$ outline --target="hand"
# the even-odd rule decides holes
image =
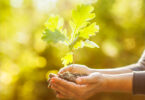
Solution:
[[[57,94],[58,99],[59,98],[68,99],[68,98],[79,100],[86,100],[95,94],[99,92],[101,92],[105,90],[106,88],[106,79],[104,75],[97,72],[93,73],[88,76],[81,77],[76,79],[77,84],[73,83],[74,82],[69,82],[65,80],[61,79],[57,77],[52,78],[51,83],[52,81],[52,85],[51,88],[54,89],[54,90],[59,92],[59,94]]]
[[[72,73],[82,74],[86,74],[90,75],[88,74],[92,73],[91,69],[84,65],[75,64],[71,64],[73,65],[70,65],[61,69],[60,70],[58,74],[61,74],[68,71]]]

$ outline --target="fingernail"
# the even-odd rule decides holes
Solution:
[[[50,79],[52,80],[50,81],[54,83],[56,81],[54,79]]]

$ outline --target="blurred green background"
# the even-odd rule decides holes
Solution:
[[[68,27],[68,22],[71,16],[71,10],[75,8],[76,5],[81,4],[92,4],[95,8],[96,17],[94,21],[100,26],[100,32],[95,36],[90,39],[97,43],[101,47],[98,49],[85,48],[77,50],[75,53],[77,56],[75,62],[79,64],[84,64],[92,68],[114,68],[118,67],[123,66],[137,62],[141,54],[145,48],[145,0],[0,0],[0,100],[57,100],[53,91],[47,88],[47,77],[48,73],[57,71],[63,66],[61,60],[65,52],[65,46],[58,44],[52,45],[48,45],[40,39],[44,28],[44,23],[48,18],[51,14],[55,14],[59,15],[65,19],[65,26]],[[100,93],[90,99],[91,100],[145,100],[145,96],[132,96],[131,94],[123,93]]]

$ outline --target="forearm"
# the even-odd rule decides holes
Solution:
[[[117,92],[115,91],[122,92],[130,92],[131,94],[132,90],[133,78],[133,73],[127,73],[125,74],[111,75],[104,74],[105,79],[105,83],[106,82],[104,87],[106,87],[104,90],[104,92]]]
[[[91,72],[99,72],[105,74],[120,74],[133,72],[132,68],[135,68],[139,66],[138,64],[134,64],[126,66],[120,68],[108,69],[91,69]]]

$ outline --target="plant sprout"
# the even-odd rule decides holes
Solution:
[[[78,5],[77,8],[72,11],[72,16],[70,21],[69,24],[71,28],[71,35],[68,35],[67,30],[68,29],[64,29],[64,19],[59,16],[50,16],[45,25],[45,29],[43,33],[42,39],[48,43],[63,43],[67,45],[69,49],[69,52],[61,59],[64,66],[68,66],[66,65],[73,63],[74,57],[74,51],[80,48],[86,47],[95,48],[95,47],[99,48],[99,46],[94,42],[89,40],[89,39],[91,36],[95,36],[97,34],[95,33],[99,31],[99,26],[95,24],[97,23],[95,22],[89,22],[95,17],[95,13],[93,13],[94,7],[90,5]]]

